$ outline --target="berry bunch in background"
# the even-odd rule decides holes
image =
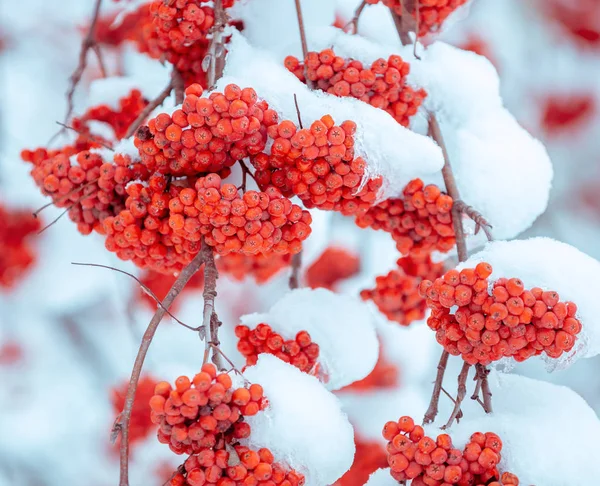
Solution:
[[[40,221],[32,216],[30,212],[11,209],[0,204],[0,288],[9,289],[15,286],[26,274],[27,270],[35,264],[37,252],[33,244],[34,237],[41,227]]]
[[[460,355],[467,363],[487,365],[504,357],[512,357],[518,362],[543,353],[552,358],[557,358],[572,350],[582,327],[576,316],[577,308],[573,302],[561,302],[558,293],[550,290],[545,291],[538,287],[527,290],[519,278],[500,278],[492,283],[487,280],[492,273],[492,266],[482,261],[473,269],[451,270],[435,281],[425,280],[420,284],[420,291],[432,313],[427,322],[430,328],[436,332],[436,339],[451,355]]]
[[[316,85],[318,89],[340,97],[353,97],[388,112],[397,122],[406,127],[410,125],[410,118],[416,114],[426,95],[425,89],[412,89],[407,83],[407,77],[410,71],[410,65],[397,55],[391,55],[387,60],[382,58],[375,60],[371,65],[366,67],[362,62],[337,56],[332,49],[326,49],[320,52],[309,52],[303,62],[292,56],[288,56],[284,61],[286,68],[295,74],[301,81],[306,82],[305,76]]]
[[[360,260],[358,255],[341,247],[328,247],[312,264],[306,271],[305,278],[307,286],[313,288],[324,288],[333,290],[338,283],[359,273],[360,269]]]
[[[272,252],[254,254],[252,255],[247,255],[239,253],[230,253],[224,256],[220,256],[217,261],[217,267],[220,273],[229,276],[235,280],[241,281],[248,277],[252,277],[259,285],[268,281],[276,275],[283,269],[289,267],[291,260],[291,254],[288,253],[284,254]]]

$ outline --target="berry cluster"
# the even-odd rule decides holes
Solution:
[[[284,486],[302,486],[305,481],[304,476],[294,470],[289,470],[282,464],[275,462],[273,455],[268,448],[262,448],[257,451],[238,445],[228,450],[222,449],[215,450],[207,449],[189,457],[181,468],[177,471],[168,484],[172,486],[200,486],[214,484],[221,486],[279,485]]]
[[[387,422],[383,429],[383,437],[389,441],[387,445],[388,460],[391,470],[391,475],[398,481],[412,480],[411,484],[415,486],[438,485],[449,485],[456,484],[460,486],[480,485],[499,486],[518,485],[518,479],[510,473],[499,474],[497,466],[501,459],[502,442],[499,436],[493,433],[474,433],[462,452],[453,447],[451,436],[441,433],[435,440],[425,435],[423,428],[415,424],[412,418],[403,415],[397,422]]]
[[[439,31],[442,25],[453,12],[467,2],[467,0],[419,0],[419,10],[416,9],[416,2],[412,2],[412,5],[408,9],[412,17],[416,20],[419,27],[419,36],[423,36],[429,33]],[[402,0],[366,0],[368,4],[376,4],[380,1],[392,10],[399,16],[403,15]]]
[[[378,230],[383,230],[390,233],[396,242],[398,250],[404,255],[417,252],[429,253],[435,250],[442,252],[448,252],[455,245],[455,239],[451,212],[453,205],[452,197],[442,192],[436,185],[426,185],[419,179],[414,179],[405,188],[403,192],[404,199],[388,199],[373,207],[364,214],[357,215],[356,224],[363,228],[369,227]]]
[[[402,325],[407,326],[413,322],[424,318],[426,309],[425,298],[419,294],[419,285],[424,279],[433,280],[441,276],[443,272],[443,263],[433,263],[429,255],[424,256],[409,256],[401,258],[397,261],[398,268],[391,271],[386,275],[377,277],[375,283],[375,288],[361,291],[361,299],[366,300],[372,300],[378,308],[389,320],[397,322]]]
[[[519,362],[543,352],[551,358],[557,358],[574,347],[575,341],[582,327],[576,316],[577,306],[571,302],[560,302],[558,293],[537,288],[525,290],[523,282],[516,278],[500,278],[494,282],[491,292],[488,278],[492,272],[492,266],[483,262],[477,265],[475,269],[451,270],[433,282],[426,279],[420,285],[420,293],[426,300],[431,312],[428,322],[429,327],[436,332],[436,339],[451,355],[461,355],[467,363],[486,365],[503,357],[512,357]],[[451,313],[455,305],[458,309]]]
[[[142,95],[138,89],[134,89],[126,96],[119,99],[117,111],[108,105],[100,105],[89,108],[83,116],[73,118],[71,124],[74,129],[80,133],[90,133],[88,126],[90,121],[95,121],[107,124],[113,129],[116,139],[119,140],[123,138],[130,126],[137,118],[147,105],[148,101]]]
[[[139,278],[142,283],[153,292],[156,297],[162,302],[170,290],[176,279],[176,274],[164,274],[149,270],[145,270]],[[170,307],[170,312],[175,312],[181,301],[181,295],[185,295],[188,292],[203,288],[204,284],[204,276],[202,268],[193,275],[181,292],[180,297],[173,302]],[[139,300],[153,310],[157,308],[157,301],[141,288],[139,294]]]
[[[353,464],[347,472],[332,485],[335,486],[362,486],[367,483],[369,476],[378,469],[388,467],[385,449],[377,442],[371,442],[355,437],[355,447],[356,447]]]
[[[33,265],[36,259],[35,251],[31,244],[32,235],[38,232],[41,226],[39,220],[35,219],[29,212],[7,209],[0,204],[0,288],[8,289],[14,286],[24,275],[27,269]]]
[[[370,67],[365,67],[362,62],[337,56],[332,49],[328,48],[320,52],[309,52],[303,63],[293,56],[289,56],[284,60],[286,68],[295,74],[301,81],[305,82],[305,66],[308,79],[314,82],[317,88],[340,97],[352,97],[382,109],[389,113],[396,121],[408,128],[412,116],[416,114],[426,95],[423,89],[415,90],[408,86],[406,80],[410,70],[410,65],[402,60],[399,55],[392,55],[386,60],[382,58],[375,60]]]
[[[596,48],[600,47],[600,19],[597,14],[598,10],[597,0],[552,0],[542,1],[536,0],[537,8],[545,11],[553,20],[560,24],[573,39],[586,47]]]
[[[305,279],[307,286],[313,288],[324,288],[333,290],[337,283],[355,275],[360,271],[360,260],[359,256],[341,247],[328,247],[312,265],[306,270]]]
[[[218,374],[214,364],[204,364],[201,372],[195,375],[192,380],[184,376],[177,377],[174,390],[168,382],[158,383],[150,400],[152,422],[159,425],[158,438],[161,443],[168,444],[171,450],[177,454],[195,454],[207,449],[221,450],[225,448],[225,441],[229,444],[250,436],[250,427],[244,420],[244,416],[253,416],[266,406],[267,402],[263,395],[263,389],[259,384],[253,384],[248,388],[234,388],[230,376],[225,373]]]
[[[284,254],[270,252],[251,255],[247,255],[239,253],[231,253],[227,255],[219,257],[217,261],[217,267],[220,273],[227,274],[236,280],[241,281],[248,277],[253,277],[258,284],[265,283],[282,270],[290,265],[291,257],[290,253]]]
[[[138,442],[148,437],[156,427],[150,419],[150,410],[149,401],[153,395],[157,381],[149,376],[143,376],[139,380],[131,413],[129,428],[129,439],[130,443]],[[111,401],[113,410],[116,416],[121,413],[125,405],[125,400],[129,383],[128,381],[120,386],[111,390]]]
[[[248,326],[242,325],[236,326],[235,333],[239,340],[237,346],[238,351],[246,358],[246,365],[252,365],[256,363],[259,355],[264,353],[274,355],[283,361],[291,364],[304,372],[317,375],[318,369],[319,345],[313,342],[309,333],[305,331],[299,331],[294,339],[286,340],[279,334],[273,331],[268,324],[261,323],[251,330]]]
[[[398,367],[386,359],[380,345],[380,350],[377,362],[373,370],[366,377],[343,388],[344,391],[359,392],[368,392],[376,389],[396,387],[399,383],[399,371]]]
[[[300,198],[306,207],[339,211],[346,215],[364,213],[373,204],[382,185],[381,177],[364,182],[366,163],[363,158],[354,156],[354,135],[356,131],[356,124],[351,121],[345,121],[338,127],[330,115],[325,115],[319,120],[314,121],[309,128],[298,128],[292,121],[286,120],[268,127],[268,135],[274,140],[271,150],[271,155],[259,154],[250,160],[256,169],[256,181],[261,187],[272,185],[279,188],[285,196],[293,194]]]
[[[267,141],[267,128],[277,123],[277,113],[268,107],[266,101],[259,101],[256,92],[251,88],[242,89],[234,84],[227,85],[222,93],[214,91],[207,97],[201,97],[204,89],[198,84],[193,84],[186,89],[182,108],[175,110],[172,114],[162,113],[147,122],[147,126],[141,127],[136,134],[134,142],[140,153],[143,162],[150,170],[173,176],[190,175],[197,176],[202,173],[219,172],[224,178],[229,174],[231,166],[237,161],[262,152],[265,148]]]
[[[582,126],[588,120],[594,116],[598,109],[596,98],[592,95],[588,93],[577,95],[555,95],[547,97],[543,104],[541,116],[541,125],[545,132],[550,136]]]

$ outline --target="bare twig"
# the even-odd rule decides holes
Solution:
[[[352,34],[356,34],[358,30],[358,23],[361,15],[367,4],[366,0],[362,0],[360,4],[356,9],[353,17],[351,21],[344,27],[344,31],[349,32]]]
[[[449,357],[449,353],[444,350],[441,355],[437,368],[437,373],[434,388],[428,409],[426,412],[423,420],[423,424],[428,424],[433,422],[437,415],[440,395],[442,388],[443,380]]]
[[[172,83],[175,94],[175,104],[178,105],[182,104],[184,100],[184,92],[185,88],[184,81],[180,72],[178,69],[174,68],[172,74]]]
[[[166,99],[170,94],[174,87],[174,83],[175,71],[171,74],[171,79],[169,83],[157,97],[148,104],[129,127],[126,133],[124,138],[128,138],[132,136],[142,124],[154,109],[163,104]]]
[[[481,377],[479,365],[476,365],[476,373],[474,379],[475,380],[476,384],[474,391],[471,397],[472,400],[476,400],[480,398],[479,397],[481,389]]]
[[[211,343],[211,347],[214,349],[212,350],[216,352],[232,367],[231,370],[232,370],[242,377],[246,384],[247,384],[251,383],[245,377],[242,372],[236,366],[232,361],[231,359],[227,357],[219,347]]]
[[[107,72],[102,53],[100,46],[95,42],[94,43],[92,47],[92,48],[96,56],[101,73],[102,77],[105,78],[107,77]]]
[[[165,309],[169,308],[188,282],[199,269],[203,262],[204,253],[199,252],[189,264],[183,269],[166,296],[163,302],[163,306],[157,309],[144,334],[133,367],[129,384],[127,391],[124,409],[121,413],[120,418],[113,426],[113,431],[120,432],[121,436],[120,453],[120,477],[119,486],[129,486],[129,481],[128,477],[129,465],[129,425],[138,383],[146,356],[151,343],[157,329],[162,319],[166,313]]]
[[[240,187],[237,188],[240,189],[244,192],[246,191],[247,176],[250,176],[255,182],[258,186],[258,183],[255,176],[244,162],[241,158],[238,162],[240,165],[242,172],[242,183]]]
[[[65,124],[67,123],[73,113],[74,105],[73,99],[75,91],[87,66],[87,55],[89,50],[94,48],[96,44],[95,40],[97,23],[99,16],[102,0],[96,0],[95,3],[91,22],[87,33],[82,42],[79,57],[78,64],[75,70],[70,77],[70,85],[67,94],[67,111],[65,117]],[[101,64],[101,69],[103,69],[103,64]]]
[[[294,101],[297,114],[298,121],[299,123],[300,129],[303,129],[303,125],[302,121],[301,114],[297,98],[297,96],[294,92]]]
[[[482,228],[489,242],[494,240],[491,232],[492,226],[481,214],[471,206],[467,205],[463,200],[454,201],[454,205],[460,213],[465,215],[471,219],[476,224],[475,229],[475,234],[478,234]]]
[[[212,29],[212,38],[209,47],[209,53],[205,59],[209,60],[207,85],[210,88],[214,87],[215,83],[222,75],[224,67],[224,61],[226,52],[223,41],[223,31],[227,23],[227,15],[223,7],[222,0],[214,0],[214,10],[215,20]]]
[[[62,212],[62,213],[51,222],[40,230],[38,231],[38,235],[44,232],[59,221],[72,207],[72,205],[68,207]]]
[[[215,352],[215,350],[220,350],[220,342],[218,336],[218,331],[222,323],[217,316],[216,312],[213,312],[210,323],[210,345],[213,350],[212,357],[212,361],[218,369],[223,371],[224,367],[221,361],[221,355]]]
[[[405,46],[411,44],[411,39],[408,33],[408,29],[405,29],[404,24],[402,18],[398,15],[391,9],[390,11],[397,31],[399,35],[401,43]]]
[[[489,370],[485,366],[481,365],[477,365],[481,378],[481,386],[483,398],[483,402],[482,404],[486,413],[493,413],[492,400],[492,394],[490,389],[488,380]]]
[[[63,201],[67,199],[74,194],[98,181],[98,179],[92,179],[84,184],[76,187],[67,193],[61,196],[39,208],[32,214],[36,219],[40,212],[48,207]],[[83,196],[79,200],[79,202],[84,199],[85,195],[81,195]]]
[[[203,363],[207,363],[210,357],[211,343],[215,339],[218,343],[218,337],[212,334],[217,331],[212,329],[213,315],[215,314],[214,305],[215,299],[217,294],[216,289],[216,282],[218,277],[218,273],[215,262],[213,250],[203,239],[201,253],[203,257],[205,265],[204,270],[204,286],[203,297],[204,301],[203,318],[202,326],[204,330],[205,349]]]
[[[111,266],[99,264],[88,263],[72,262],[71,265],[81,266],[85,266],[103,268],[111,270],[128,276],[135,280],[139,284],[146,294],[148,294],[156,303],[160,307],[173,319],[179,324],[184,327],[193,331],[198,331],[198,328],[195,328],[186,324],[173,315],[163,304],[153,291],[147,286],[138,278],[134,275],[130,273],[120,269]]]
[[[457,396],[454,408],[450,417],[448,421],[441,429],[446,429],[452,426],[453,422],[457,418],[461,411],[461,408],[460,408],[466,394],[466,383],[471,365],[465,362],[464,363],[458,378],[458,385]]]
[[[302,250],[292,256],[291,267],[291,274],[289,280],[289,289],[295,289],[299,287],[300,278],[299,276],[302,263]]]
[[[61,122],[56,121],[56,123],[64,129],[72,130],[82,136],[86,137],[93,142],[98,144],[111,151],[114,152],[113,148],[98,137],[90,133],[86,133],[71,126],[65,124]]]
[[[415,58],[420,60],[421,59],[417,53],[417,46],[419,37],[420,29],[420,0],[416,0],[415,15],[416,19],[415,36],[415,41],[413,47],[413,54]]]
[[[303,56],[304,64],[304,74],[307,86],[311,89],[314,89],[314,83],[307,77],[308,67],[306,61],[308,50],[307,40],[302,11],[301,4],[300,0],[295,0],[296,11],[297,15],[297,19],[300,35]]]

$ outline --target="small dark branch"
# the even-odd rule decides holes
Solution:
[[[218,331],[222,323],[217,316],[216,312],[213,312],[210,323],[210,345],[213,350],[212,357],[212,361],[218,369],[223,371],[224,367],[221,361],[221,355],[216,352],[215,353],[215,349],[219,349],[220,343],[218,336]]]
[[[67,193],[59,197],[36,210],[33,214],[34,217],[37,218],[40,212],[49,207],[53,205],[61,202],[67,199],[74,194],[95,183],[99,180],[97,179],[92,179],[84,184],[77,187],[73,189]],[[79,201],[83,200],[84,198],[83,196]]]
[[[223,7],[222,0],[214,0],[214,7],[215,22],[212,28],[212,38],[209,47],[207,56],[203,62],[203,64],[209,63],[207,67],[208,75],[207,83],[209,88],[213,88],[217,80],[222,77],[224,66],[224,61],[226,54],[226,50],[223,41],[223,32],[228,22],[227,15]]]
[[[294,101],[297,114],[297,116],[300,128],[303,129],[303,125],[302,121],[301,114],[297,98],[297,96],[294,92]]]
[[[102,53],[100,46],[96,43],[95,42],[92,48],[96,56],[101,73],[102,77],[105,78],[107,77],[107,72]]]
[[[218,337],[213,335],[211,324],[215,313],[214,304],[217,293],[216,290],[216,282],[218,277],[218,273],[215,262],[213,250],[203,239],[201,253],[203,256],[205,264],[204,271],[204,286],[203,297],[204,301],[203,318],[202,326],[204,330],[205,349],[203,363],[207,363],[210,356],[211,343],[215,337],[218,343]]]
[[[391,9],[390,10],[391,14],[402,45],[405,46],[411,44],[411,39],[408,32],[405,28],[402,18],[398,15]]]
[[[300,0],[295,0],[295,3],[297,15],[297,19],[300,35],[304,65],[304,74],[307,86],[311,89],[314,89],[314,83],[307,77],[308,67],[305,61],[307,57],[308,52],[308,47],[306,33],[304,24],[302,11],[301,4]]]
[[[474,379],[476,383],[476,385],[473,393],[471,397],[472,400],[478,400],[480,395],[481,387],[481,381],[480,364],[476,365],[476,373]]]
[[[50,223],[37,232],[38,235],[44,232],[59,221],[72,207],[73,206],[69,206],[56,218]]]
[[[461,405],[463,400],[466,395],[466,383],[471,365],[465,362],[464,363],[458,378],[458,385],[457,396],[454,408],[450,417],[447,423],[441,428],[444,430],[452,426],[455,419],[457,419],[461,411]]]
[[[363,0],[357,8],[351,21],[344,27],[344,31],[348,32],[352,34],[356,34],[358,30],[358,23],[361,15],[367,4],[366,0]]]
[[[417,53],[417,46],[419,37],[420,27],[420,0],[416,0],[415,15],[416,19],[415,36],[415,41],[413,47],[413,54],[415,58],[420,60],[421,59],[419,55]]]
[[[143,123],[153,110],[159,106],[161,106],[172,91],[174,87],[174,79],[176,75],[174,70],[171,76],[171,79],[169,83],[161,93],[145,107],[135,120],[129,127],[126,133],[124,138],[130,138],[137,130]]]
[[[239,162],[242,172],[242,185],[237,189],[241,189],[244,193],[246,190],[247,176],[249,176],[258,184],[254,175],[249,168],[244,162],[241,158],[238,162]]]
[[[442,387],[442,392],[455,404],[456,404],[456,400]],[[457,421],[463,417],[463,413],[462,410],[460,410],[457,416]]]
[[[231,367],[231,369],[243,378],[246,384],[250,384],[249,380],[246,379],[242,372],[236,366],[231,360],[231,359],[227,357],[219,347],[211,343],[211,347],[212,347],[214,352],[218,353]]]
[[[67,111],[65,117],[65,124],[67,123],[73,113],[74,105],[73,99],[76,88],[80,81],[87,66],[87,57],[88,51],[96,45],[95,36],[96,38],[96,28],[101,6],[102,0],[96,0],[90,26],[86,35],[82,42],[79,57],[78,64],[75,70],[70,77],[70,85],[67,94]]]
[[[121,435],[120,454],[120,477],[119,486],[128,486],[129,482],[128,478],[129,454],[129,425],[138,383],[147,353],[156,331],[168,308],[169,308],[188,282],[199,269],[203,262],[204,253],[199,252],[189,264],[183,269],[166,296],[161,307],[157,309],[144,334],[134,364],[126,396],[125,405],[121,415],[121,419],[113,427],[113,435],[116,426],[120,431]]]
[[[435,115],[431,113],[429,122],[430,130],[433,138],[442,150],[445,162],[442,169],[442,173],[447,192],[451,196],[454,201],[460,201],[460,195],[456,181],[452,169],[448,153],[439,124]],[[463,262],[467,260],[468,256],[466,241],[462,220],[462,215],[458,206],[453,205],[452,211],[453,223],[455,234],[459,262]]]
[[[92,134],[83,132],[73,127],[57,121],[56,123],[64,129],[72,130],[80,135],[85,137],[94,143],[100,145],[109,150],[114,152],[114,150],[111,146],[107,144],[101,139],[97,137]]]
[[[492,394],[489,386],[488,377],[490,371],[485,366],[481,365],[476,365],[480,367],[481,381],[481,386],[483,398],[483,406],[486,413],[493,413],[492,400]]]
[[[302,250],[292,256],[291,267],[291,274],[289,280],[289,288],[293,290],[299,287],[300,276],[299,276],[302,263]]]
[[[172,83],[175,94],[175,104],[178,105],[182,104],[184,100],[184,92],[185,88],[183,79],[181,74],[178,69],[174,68],[172,74]]]
[[[134,275],[130,273],[120,269],[110,266],[100,264],[86,263],[72,262],[72,265],[81,266],[85,266],[103,268],[111,270],[128,276],[136,281],[147,295],[148,295],[155,301],[157,305],[161,308],[173,319],[179,324],[184,327],[193,331],[198,331],[198,328],[191,327],[180,320],[171,313],[164,305],[151,289],[144,284],[141,280]]]
[[[437,368],[437,373],[433,391],[429,406],[423,420],[423,424],[429,424],[434,421],[438,413],[438,408],[441,390],[442,390],[444,376],[449,358],[449,353],[444,350],[440,358]]]
[[[470,219],[476,224],[475,229],[475,234],[478,234],[482,228],[487,237],[488,241],[493,241],[493,236],[491,232],[492,226],[483,216],[483,215],[476,210],[471,206],[468,205],[461,200],[457,200],[459,201],[454,201],[454,205],[460,213],[466,215]]]

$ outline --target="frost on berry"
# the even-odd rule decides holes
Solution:
[[[0,289],[9,289],[15,286],[26,274],[27,270],[31,268],[36,262],[36,250],[32,244],[35,236],[41,226],[40,221],[32,216],[30,212],[10,209],[0,204]]]
[[[213,364],[207,364],[202,367],[202,371],[191,379],[180,375],[173,388],[167,381],[158,383],[150,400],[151,416],[152,422],[159,425],[158,439],[161,443],[168,444],[171,450],[178,454],[196,454],[205,449],[224,450],[226,443],[230,445],[248,437],[251,431],[244,419],[256,414],[267,406],[261,385],[253,384],[248,387],[234,388],[230,375],[223,373],[218,374]]]
[[[250,159],[256,170],[256,179],[261,187],[272,185],[280,189],[284,195],[297,195],[307,208],[313,208],[338,211],[345,215],[364,213],[375,201],[382,186],[382,177],[367,178],[367,162],[361,157],[356,157],[354,151],[356,124],[348,119],[338,126],[330,115],[324,115],[306,128],[301,128],[288,119],[268,127],[267,133],[273,141],[270,155],[262,153]]]
[[[420,285],[420,291],[432,313],[427,321],[429,327],[436,332],[436,339],[451,355],[460,355],[467,363],[487,365],[504,357],[511,357],[520,362],[543,353],[552,358],[558,358],[563,354],[571,351],[582,328],[581,322],[576,317],[577,307],[574,303],[561,301],[557,292],[536,287],[527,290],[519,278],[499,278],[492,282],[488,280],[493,270],[491,265],[482,261],[476,267],[450,271],[434,281],[424,280]]]
[[[359,227],[385,231],[391,233],[399,251],[404,255],[412,253],[429,253],[435,250],[445,253],[452,249],[455,243],[455,239],[451,212],[453,204],[452,198],[443,192],[435,185],[426,185],[419,179],[414,179],[404,189],[402,198],[386,200],[373,207],[364,214],[356,216],[356,223]]]
[[[319,345],[312,341],[309,333],[305,331],[299,331],[293,339],[286,339],[276,332],[266,323],[261,323],[252,329],[244,325],[238,325],[235,329],[235,333],[238,338],[237,350],[246,358],[246,365],[254,365],[258,360],[258,355],[265,353],[274,355],[283,361],[291,364],[304,372],[319,376],[318,358],[319,354]]]
[[[155,387],[158,383],[152,376],[142,376],[138,383],[129,425],[129,440],[131,444],[141,441],[147,437],[154,431],[156,427],[151,420],[150,415],[150,407],[149,402],[154,394]],[[111,404],[116,418],[124,409],[129,381],[126,381],[111,390]]]
[[[305,278],[307,286],[313,288],[324,288],[333,290],[339,282],[352,277],[360,272],[360,259],[358,255],[344,248],[332,246],[327,248],[311,265],[306,271]]]
[[[407,85],[407,77],[410,71],[410,65],[397,55],[392,55],[387,59],[380,58],[376,60],[369,66],[365,66],[362,62],[352,59],[346,59],[335,54],[332,48],[328,48],[318,52],[309,52],[303,62],[292,56],[288,56],[284,61],[286,68],[295,74],[301,81],[306,82],[305,75],[305,66],[308,79],[314,83],[318,89],[340,97],[352,97],[386,111],[399,123],[405,127],[409,126],[411,117],[415,115],[426,96],[426,92],[422,89],[416,90]]]
[[[398,268],[391,271],[386,275],[377,277],[375,289],[366,289],[361,292],[361,299],[366,300],[372,300],[380,311],[390,320],[406,326],[425,317],[426,305],[425,299],[419,293],[419,285],[425,279],[434,279],[442,275],[443,269],[443,263],[434,263],[429,255],[423,256],[409,256],[401,258],[397,261]]]
[[[398,481],[412,480],[411,485],[422,486],[432,484],[453,484],[464,485],[495,484],[502,479],[507,481],[505,485],[518,485],[518,479],[510,473],[502,473],[497,469],[502,457],[502,441],[497,434],[490,432],[483,433],[479,432],[474,433],[462,451],[454,447],[451,437],[447,434],[440,434],[435,439],[425,435],[424,429],[415,423],[411,417],[403,416],[397,421],[388,421],[383,428],[382,435],[387,441],[387,459],[392,477]]]

